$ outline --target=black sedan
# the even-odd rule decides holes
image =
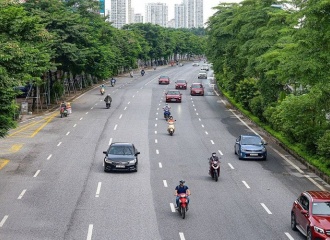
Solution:
[[[112,143],[109,147],[107,151],[102,152],[106,155],[104,159],[104,170],[105,172],[110,171],[133,171],[137,172],[138,168],[138,155],[141,153],[135,148],[134,144],[130,143],[120,142],[115,142],[117,143]]]
[[[259,159],[266,160],[267,156],[267,150],[265,147],[266,144],[260,136],[256,135],[240,135],[236,140],[235,147],[234,145],[234,150],[235,154],[237,154],[240,160],[243,159]]]

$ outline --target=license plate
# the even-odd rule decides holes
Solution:
[[[258,154],[250,154],[250,156],[258,156]]]
[[[180,86],[181,89],[183,86]]]
[[[171,99],[171,101],[176,101],[176,99]]]
[[[125,166],[123,165],[116,165],[116,168],[125,168]]]
[[[195,91],[196,93],[200,93],[200,91]]]

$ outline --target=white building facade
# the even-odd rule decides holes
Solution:
[[[168,19],[168,6],[164,3],[147,3],[145,9],[145,22],[159,25],[163,27],[167,27]]]
[[[175,4],[174,9],[175,7],[174,11],[175,10],[174,14],[175,18],[173,19],[175,19],[175,23],[174,27],[177,28],[184,28],[185,26],[185,17],[184,4]]]
[[[112,22],[112,25],[117,28],[120,28],[126,24],[128,24],[132,22],[132,15],[133,15],[132,11],[131,2],[133,0],[105,0],[105,5],[106,11],[109,17],[109,21]]]

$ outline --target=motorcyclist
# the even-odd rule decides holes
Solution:
[[[177,186],[176,186],[175,190],[175,194],[174,194],[176,197],[176,209],[178,209],[179,205],[179,194],[184,193],[188,194],[187,195],[187,210],[188,208],[189,200],[189,195],[191,195],[190,191],[188,187],[189,186],[184,185],[185,181],[184,180],[180,180],[180,184]]]
[[[110,81],[111,85],[114,86],[116,82],[116,78],[115,80],[112,76],[112,79]]]
[[[170,110],[171,108],[168,104],[167,102],[163,108],[164,112],[164,118],[166,118],[165,113],[165,112],[169,112],[169,116],[170,114]]]
[[[103,94],[105,91],[105,85],[103,83],[100,87],[100,91],[102,95],[103,95]],[[102,92],[103,92],[103,93],[102,94]]]
[[[105,98],[104,100],[107,104],[109,101],[111,105],[112,99],[110,95],[109,93]]]
[[[142,77],[145,73],[145,70],[143,68],[141,71],[141,72]]]
[[[209,159],[209,173],[211,176],[212,168],[212,162],[215,161],[219,161],[220,163],[219,158],[216,154],[216,152],[213,152],[210,158]]]
[[[174,122],[177,120],[174,120],[172,116],[169,116],[168,121],[167,119],[168,126],[167,131],[168,129],[168,133],[171,128],[173,129],[173,134],[175,130]]]

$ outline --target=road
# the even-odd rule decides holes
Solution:
[[[111,93],[113,100],[110,110],[106,108],[98,89],[94,89],[77,98],[72,104],[73,112],[66,118],[60,118],[58,112],[27,122],[11,132],[7,138],[0,140],[0,240],[83,239],[91,240],[116,239],[122,240],[139,239],[190,240],[213,239],[305,239],[300,233],[290,229],[290,211],[292,203],[303,190],[329,190],[329,186],[280,148],[260,130],[256,128],[213,91],[212,83],[209,79],[197,80],[198,68],[187,64],[182,67],[161,67],[147,72],[143,77],[136,75],[132,78],[118,77],[115,87],[106,86],[106,93]],[[139,169],[137,173],[107,173],[103,171],[103,151],[107,149],[110,142],[133,142],[139,151]],[[175,79],[186,79],[189,86],[194,82],[202,82],[207,90],[205,96],[190,96],[189,90],[181,90],[183,97],[182,103],[170,103],[172,114],[176,120],[176,131],[172,137],[166,131],[167,125],[163,117],[164,91],[174,88]],[[234,154],[234,143],[237,135],[254,132],[260,133],[268,142],[268,161],[240,161]],[[190,208],[184,221],[174,210],[174,187],[184,178],[192,193]],[[221,158],[221,175],[218,182],[213,181],[208,174],[208,157],[215,151]],[[171,79],[171,85],[158,85],[158,75],[168,75]]]

